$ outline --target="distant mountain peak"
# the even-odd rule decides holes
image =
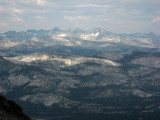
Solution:
[[[55,27],[51,30],[54,31],[63,31],[60,29],[61,28]]]
[[[152,32],[148,33],[149,36],[156,36],[156,34]]]
[[[30,29],[25,32],[37,33],[36,32],[38,31],[34,29]]]
[[[5,35],[16,34],[18,32],[14,31],[9,31],[4,33]]]

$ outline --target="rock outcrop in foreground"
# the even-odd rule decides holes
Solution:
[[[21,107],[13,101],[12,100],[8,100],[4,97],[0,95],[0,120],[31,120],[31,118],[24,114]]]

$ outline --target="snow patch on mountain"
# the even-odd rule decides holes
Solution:
[[[121,42],[121,40],[119,36],[106,36],[104,37],[100,40],[97,41],[102,42],[104,41],[107,42],[113,42],[117,43]]]
[[[99,34],[99,32],[95,33],[94,35],[94,33],[88,34],[81,34],[80,37],[81,39],[86,40],[95,39]]]
[[[68,35],[66,34],[58,34],[57,37],[66,37]]]

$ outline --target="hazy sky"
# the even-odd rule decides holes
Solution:
[[[79,28],[88,30],[96,27],[105,29],[109,31],[120,33],[131,33],[140,32],[144,33],[153,32],[160,35],[160,0],[0,0],[0,33],[7,31],[12,30],[20,31],[30,29],[51,29],[57,26],[63,29],[69,29]]]

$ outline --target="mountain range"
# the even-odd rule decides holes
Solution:
[[[117,34],[99,28],[89,31],[79,29],[63,31],[57,27],[51,30],[29,30],[25,32],[19,32],[11,31],[1,34],[0,35],[0,93],[10,99],[14,100],[23,107],[24,111],[33,118],[49,120],[55,119],[68,120],[107,120],[105,119],[114,120],[152,120],[150,119],[159,120],[160,118],[160,101],[159,103],[160,95],[160,36],[153,33]]]
[[[0,35],[0,50],[4,50],[3,54],[5,54],[16,55],[17,53],[21,54],[35,52],[42,52],[55,50],[68,51],[66,50],[73,52],[74,50],[77,55],[77,50],[86,49],[92,50],[93,49],[99,51],[99,52],[104,51],[137,51],[135,50],[144,51],[159,51],[160,43],[159,41],[160,37],[153,33],[149,33],[147,34],[143,33],[127,34],[118,34],[106,31],[106,30],[101,29],[97,28],[90,31],[86,31],[79,29],[72,30],[67,30],[65,31],[60,29],[56,27],[51,30],[29,30],[25,32],[23,31],[21,32],[11,31],[1,34]]]

